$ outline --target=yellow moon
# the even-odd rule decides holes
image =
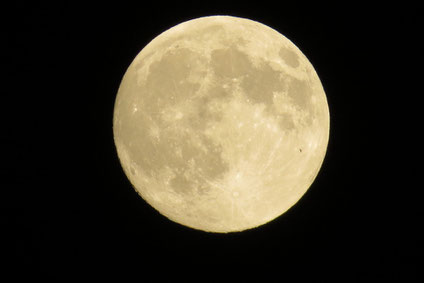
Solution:
[[[123,77],[115,102],[113,123],[114,139],[120,161],[127,176],[140,196],[163,215],[176,222],[192,228],[212,232],[227,232],[240,231],[262,225],[278,217],[295,204],[309,188],[321,167],[326,152],[329,136],[329,111],[326,96],[318,76],[312,65],[302,53],[291,41],[273,29],[256,21],[230,16],[213,16],[199,18],[182,23],[165,31],[155,38],[136,56]]]

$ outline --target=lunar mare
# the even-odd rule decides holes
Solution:
[[[260,23],[246,19],[227,16],[213,16],[200,18],[182,23],[162,33],[148,44],[136,57],[124,75],[116,98],[113,123],[115,145],[123,168],[130,181],[141,197],[162,214],[175,222],[197,229],[214,232],[240,231],[258,226],[273,220],[294,205],[308,189],[317,175],[325,156],[329,135],[329,112],[326,97],[320,81],[312,65],[294,44],[278,32]]]

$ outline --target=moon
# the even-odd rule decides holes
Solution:
[[[261,23],[243,18],[228,16],[211,16],[198,18],[179,24],[160,34],[141,50],[127,70],[120,85],[114,107],[113,127],[114,139],[119,159],[126,175],[137,192],[143,199],[163,215],[175,222],[199,230],[222,233],[240,231],[260,226],[282,215],[301,198],[312,184],[324,160],[329,138],[329,111],[326,96],[318,75],[306,57],[291,41],[275,30]]]

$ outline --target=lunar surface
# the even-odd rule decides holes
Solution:
[[[319,78],[310,62],[292,42],[272,28],[251,20],[227,16],[214,16],[200,18],[182,23],[162,33],[149,43],[136,57],[124,75],[116,98],[113,123],[114,138],[119,158],[126,175],[140,196],[163,215],[176,222],[192,228],[213,232],[227,232],[240,231],[264,224],[283,214],[301,198],[315,179],[324,159],[329,137],[329,111],[325,94]]]

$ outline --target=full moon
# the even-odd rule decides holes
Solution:
[[[222,233],[246,230],[267,223],[284,213],[300,199],[312,184],[324,160],[329,137],[329,111],[326,96],[316,71],[302,52],[288,39],[270,27],[252,20],[229,16],[209,16],[195,19],[179,24],[160,34],[141,50],[127,70],[120,85],[114,107],[113,128],[115,145],[122,166],[130,182],[141,197],[164,216],[178,223],[199,230]]]

